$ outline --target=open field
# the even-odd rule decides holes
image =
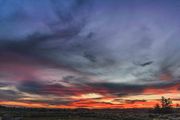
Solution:
[[[14,108],[6,108],[0,110],[0,115],[2,119],[3,120],[180,120],[180,114],[179,109],[175,109],[173,113],[169,114],[155,114],[151,112],[150,113],[150,109],[109,109],[97,110],[77,109],[73,110],[61,109],[60,110],[56,109],[26,109],[18,108],[20,109]]]

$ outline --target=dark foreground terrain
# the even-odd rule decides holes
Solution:
[[[152,113],[150,109],[108,109],[98,110],[78,109],[71,110],[65,109],[35,109],[15,108],[11,108],[1,107],[0,110],[0,120],[180,120],[180,114],[179,109],[175,109],[173,113],[169,114],[162,114]]]

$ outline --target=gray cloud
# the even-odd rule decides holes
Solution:
[[[150,14],[154,11],[149,11],[136,5],[134,6],[137,11],[134,15],[130,13],[134,10],[127,10],[127,8],[121,7],[116,9],[120,15],[110,14],[108,13],[114,12],[115,9],[105,6],[108,4],[114,4],[114,2],[104,2],[102,7],[98,2],[93,1],[91,2],[74,1],[66,2],[59,2],[57,1],[51,2],[47,0],[43,5],[41,5],[38,1],[36,6],[32,7],[33,2],[24,2],[22,7],[18,2],[11,2],[14,4],[18,4],[19,7],[13,6],[12,11],[14,8],[17,12],[9,11],[5,14],[10,14],[10,19],[13,14],[18,18],[15,24],[22,26],[19,20],[27,21],[27,19],[32,19],[36,21],[31,24],[35,24],[41,22],[46,26],[48,31],[44,32],[38,29],[29,33],[29,31],[24,37],[20,35],[17,40],[1,40],[1,51],[9,51],[18,54],[30,55],[49,60],[56,63],[63,64],[86,74],[102,75],[102,79],[110,79],[114,82],[135,81],[139,79],[147,79],[151,80],[158,79],[158,77],[151,77],[166,70],[170,71],[175,78],[179,77],[176,72],[179,58],[177,54],[173,55],[174,51],[178,51],[178,32],[178,28],[173,25],[178,22],[173,23],[171,18],[164,22],[159,18],[165,15],[158,12],[157,13],[160,17]],[[48,9],[48,14],[44,14],[44,12],[40,10],[36,19],[32,13],[31,15],[30,10],[33,14],[40,5],[43,11],[45,7]],[[137,66],[148,62],[149,61],[153,61],[153,63],[143,67]],[[170,7],[166,5],[160,9],[165,12],[165,7]],[[133,4],[126,2],[122,3],[130,6]],[[60,4],[64,8],[60,8],[55,5]],[[2,20],[8,19],[2,15]],[[29,10],[23,7],[28,5]],[[24,9],[23,14],[19,9]],[[9,6],[7,1],[5,8]],[[142,8],[145,12],[140,12]],[[143,17],[150,19],[140,19]],[[17,27],[11,26],[9,28],[15,28]],[[117,5],[121,5],[117,1]],[[4,39],[3,35],[0,39]],[[22,15],[27,15],[27,18]],[[17,30],[22,32],[22,29]],[[12,39],[7,37],[5,39]],[[160,36],[164,34],[166,36]],[[175,11],[172,10],[168,12]]]

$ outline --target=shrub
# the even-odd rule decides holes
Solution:
[[[161,106],[158,104],[157,103],[153,110],[154,113],[164,113],[165,114],[174,112],[173,111],[172,104],[172,100],[170,98],[166,98],[162,96],[161,101]]]

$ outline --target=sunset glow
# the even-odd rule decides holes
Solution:
[[[169,2],[171,0],[74,0],[0,0],[0,95],[0,105],[5,106],[23,107],[44,108],[68,108],[72,109],[77,108],[101,109],[106,108],[151,108],[160,102],[162,95],[173,100],[173,106],[180,102],[180,36],[179,32],[180,20],[180,1]]]

